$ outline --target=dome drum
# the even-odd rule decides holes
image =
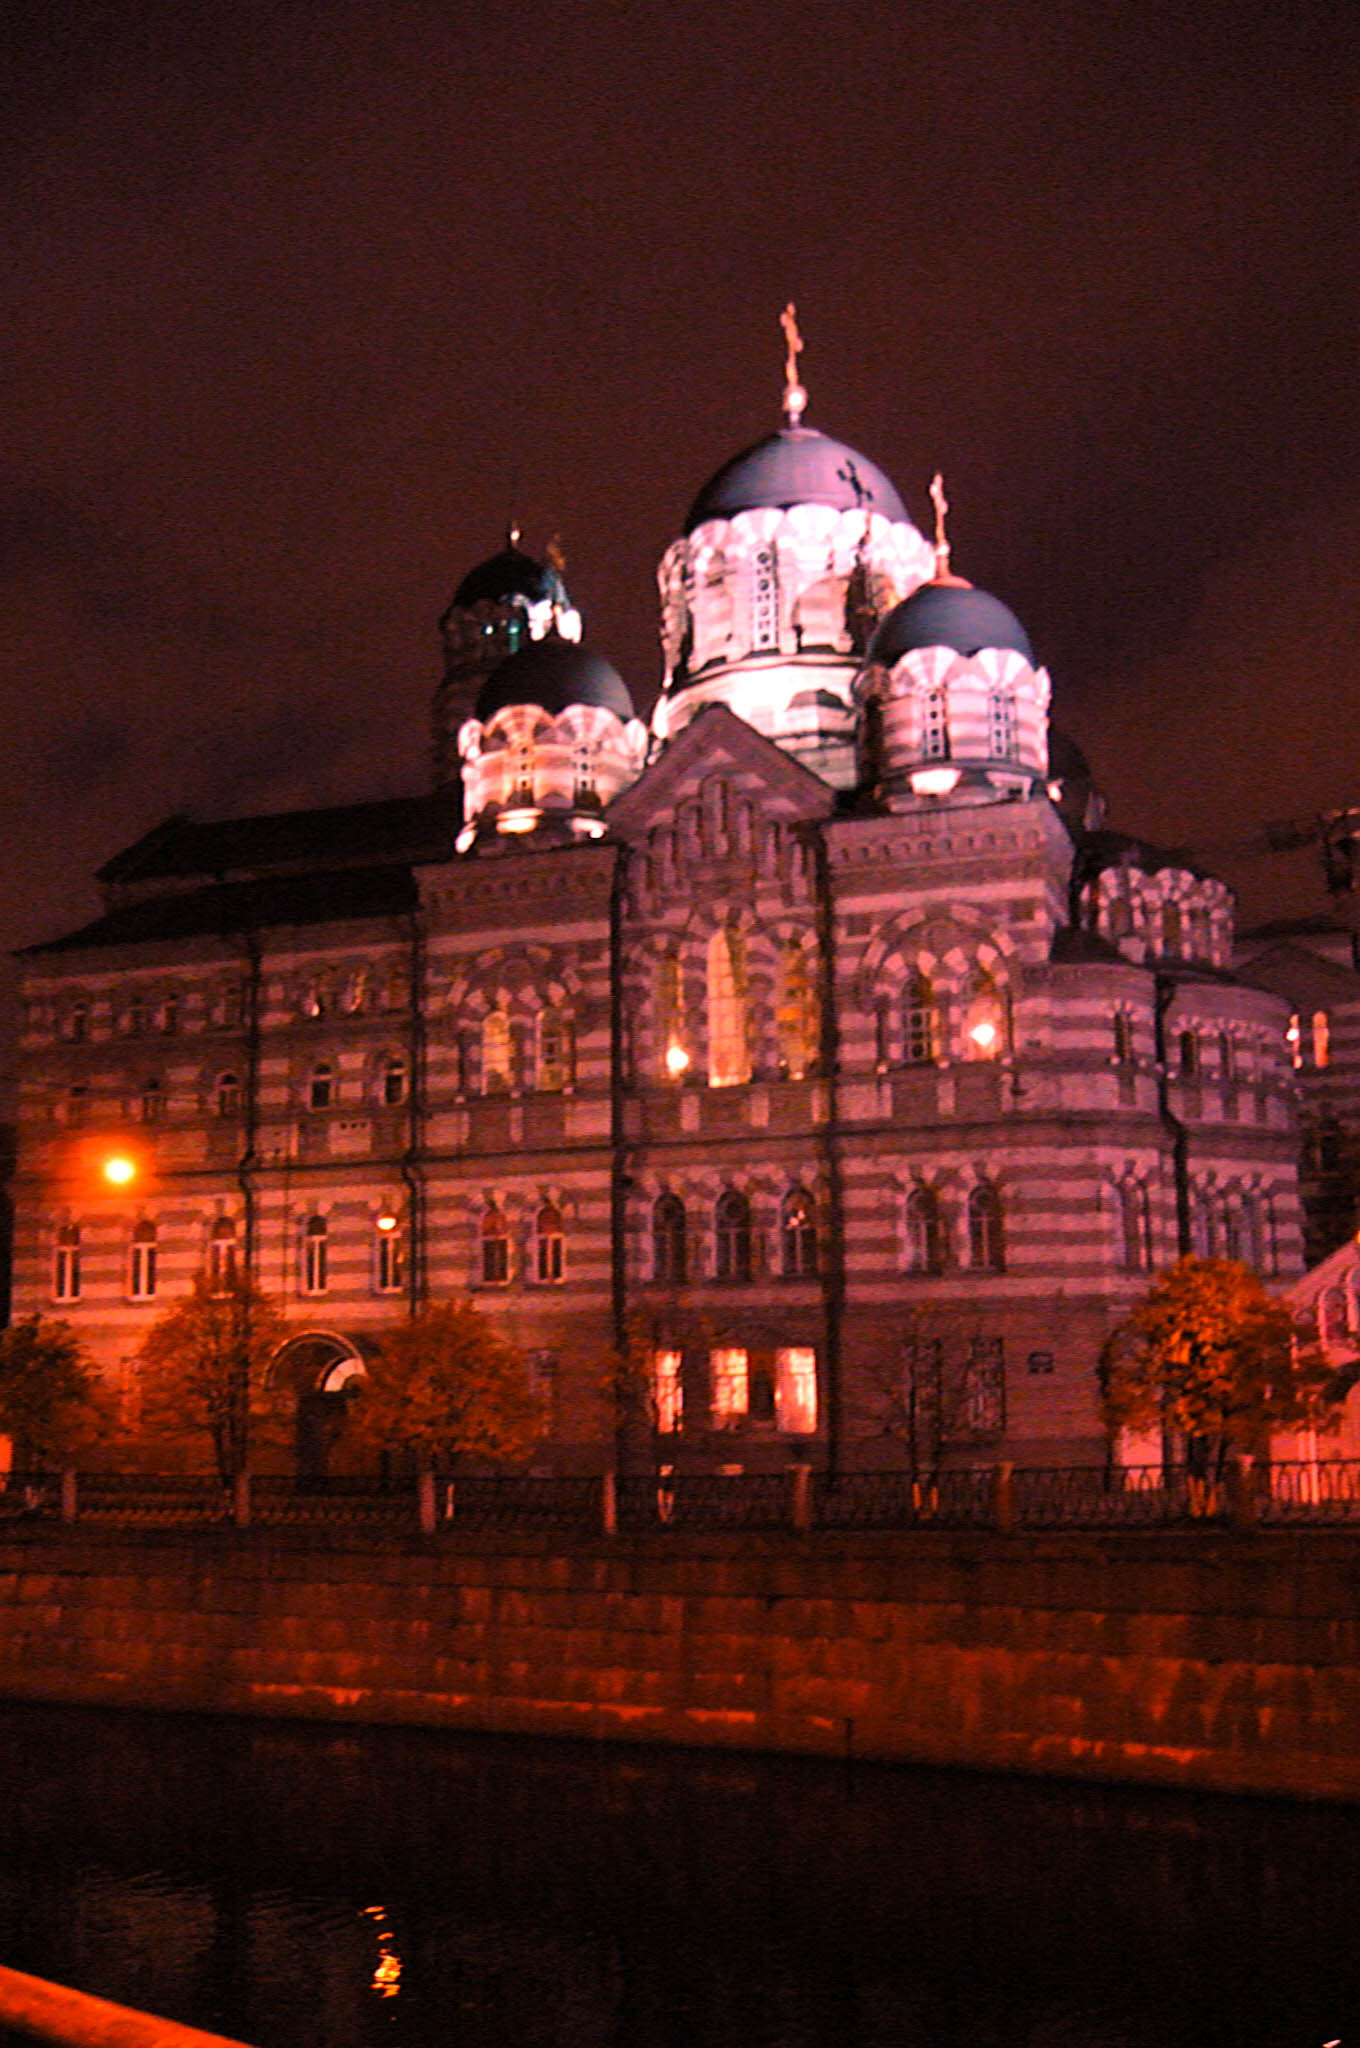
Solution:
[[[494,710],[489,720],[469,719],[459,731],[468,843],[484,831],[525,834],[556,820],[580,836],[598,836],[607,805],[636,779],[645,762],[648,741],[645,725],[634,717],[624,722],[612,709],[601,705],[570,704],[553,717],[541,706],[513,703]]]
[[[866,775],[893,803],[946,798],[955,803],[986,801],[1024,793],[1047,780],[1048,677],[1013,650],[986,649],[967,659],[944,646],[911,651],[891,667],[871,661],[856,688],[867,713],[864,738]]]

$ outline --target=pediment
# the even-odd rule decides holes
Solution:
[[[835,800],[832,788],[723,705],[711,705],[695,716],[632,785],[611,804],[607,815],[611,830],[628,840],[654,829],[683,806],[700,799],[716,779],[727,783],[734,793],[755,801],[763,817],[812,822],[829,817]]]

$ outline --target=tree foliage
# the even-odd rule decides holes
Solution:
[[[1315,1344],[1305,1340],[1284,1303],[1268,1295],[1260,1279],[1236,1260],[1184,1258],[1159,1278],[1143,1300],[1106,1340],[1099,1367],[1104,1415],[1108,1429],[1170,1432],[1186,1438],[1192,1469],[1217,1477],[1230,1450],[1261,1454],[1274,1430],[1335,1427],[1338,1411],[1329,1397],[1334,1378]]]
[[[13,1440],[19,1462],[41,1466],[57,1458],[80,1454],[106,1433],[111,1423],[111,1402],[69,1323],[33,1315],[18,1321],[0,1335],[0,1431]]]
[[[239,1272],[225,1277],[197,1275],[188,1294],[164,1312],[150,1328],[139,1350],[143,1431],[151,1440],[207,1435],[220,1478],[227,1483],[248,1464],[252,1448],[281,1434],[287,1391],[270,1384],[269,1366],[288,1332],[280,1310],[249,1276]]]
[[[413,1318],[384,1332],[355,1405],[351,1427],[356,1435],[378,1450],[407,1452],[427,1467],[438,1456],[511,1461],[525,1456],[542,1433],[542,1405],[532,1391],[525,1359],[468,1300],[430,1302]]]

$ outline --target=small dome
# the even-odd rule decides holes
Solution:
[[[878,513],[892,521],[911,523],[895,486],[876,465],[846,445],[810,428],[786,426],[733,457],[710,479],[697,496],[684,523],[687,534],[709,519],[729,518],[744,510],[817,504],[843,511],[858,508]]]
[[[1034,668],[1034,655],[1026,630],[1007,606],[991,595],[965,584],[936,582],[924,584],[883,618],[870,641],[867,658],[888,667],[912,650],[943,646],[968,657],[985,648],[1015,650]]]
[[[520,597],[533,604],[565,600],[565,594],[560,577],[550,565],[538,561],[511,543],[498,553],[475,567],[462,579],[452,600],[456,607],[469,608],[481,602],[501,603]]]
[[[572,705],[596,706],[611,711],[625,724],[636,715],[627,686],[611,664],[582,646],[552,634],[527,644],[499,665],[486,680],[476,701],[475,715],[484,725],[504,707],[529,704],[556,716]]]

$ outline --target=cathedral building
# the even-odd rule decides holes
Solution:
[[[214,823],[172,817],[104,867],[101,917],[24,955],[15,1310],[66,1316],[136,1411],[136,1349],[151,1320],[202,1271],[247,1264],[293,1327],[275,1369],[297,1398],[297,1458],[310,1470],[342,1455],[344,1402],[384,1328],[426,1300],[469,1294],[530,1357],[545,1409],[538,1470],[587,1471],[638,1451],[616,1428],[605,1361],[621,1345],[641,1358],[662,1455],[680,1469],[1102,1459],[1095,1367],[1102,1336],[1180,1250],[1241,1256],[1272,1277],[1300,1269],[1288,1003],[1233,978],[1233,899],[1221,882],[1106,826],[1083,758],[1050,727],[1050,679],[1013,612],[951,569],[940,482],[930,540],[873,462],[808,424],[791,344],[781,422],[701,487],[658,569],[664,678],[649,722],[614,667],[584,641],[557,561],[508,545],[465,577],[441,623],[445,669],[434,701],[433,790],[404,800]]]

